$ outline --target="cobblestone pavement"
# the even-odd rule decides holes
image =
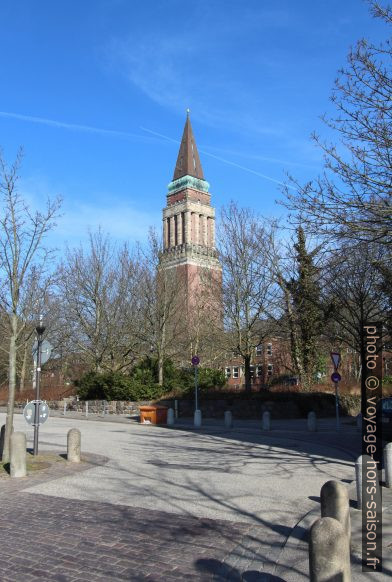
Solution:
[[[76,500],[71,500],[36,494],[32,495],[23,491],[23,479],[15,483],[8,481],[0,484],[1,503],[0,532],[0,580],[12,582],[49,581],[66,582],[89,581],[129,581],[228,580],[279,580],[257,573],[272,566],[286,536],[276,534],[267,536],[263,527],[221,520],[201,519],[139,508]],[[35,483],[50,477],[50,471],[39,476],[34,475]],[[83,470],[82,464],[77,470]]]

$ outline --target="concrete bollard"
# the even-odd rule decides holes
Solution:
[[[317,418],[315,412],[312,411],[308,413],[307,421],[307,425],[308,431],[312,432],[316,432],[317,430]]]
[[[389,442],[384,448],[383,454],[384,458],[385,480],[385,486],[388,488],[392,488],[392,442]]]
[[[22,432],[15,432],[11,435],[10,450],[10,474],[12,478],[16,478],[25,477],[27,473],[26,468],[26,434]]]
[[[225,411],[224,416],[224,424],[226,428],[232,428],[233,423],[232,420],[232,412],[230,411]]]
[[[78,463],[80,462],[81,450],[81,434],[79,430],[75,428],[68,430],[67,439],[67,460],[71,462]]]
[[[340,522],[333,518],[329,517],[325,517],[317,520],[312,526],[310,531],[309,548],[309,562],[310,582],[350,582],[351,578],[350,567],[350,554],[346,536],[343,527]]]
[[[178,411],[178,400],[176,399],[175,398],[174,403],[175,419],[178,419],[179,414]]]
[[[85,415],[87,419],[88,416],[88,411],[89,413],[88,408],[88,401],[86,401],[85,404]]]
[[[68,403],[64,402],[63,409],[63,413],[64,417],[66,414],[67,404]]]
[[[6,426],[5,424],[1,426],[0,435],[0,461],[2,458],[4,446],[4,442]],[[11,435],[14,431],[14,427],[12,427],[11,431]]]
[[[271,430],[270,416],[270,412],[266,411],[265,411],[262,416],[262,430],[266,430],[267,431]]]
[[[343,528],[349,544],[351,539],[350,511],[349,498],[347,489],[341,482],[333,480],[328,481],[322,486],[320,494],[321,510],[321,518],[330,517],[335,519],[340,522]]]
[[[5,425],[3,425],[1,426],[0,435],[0,460],[2,457],[4,445],[5,429],[6,428]]]
[[[365,457],[373,466],[374,462],[368,455],[360,455],[357,459],[355,463],[356,484],[357,502],[357,509],[362,510],[362,464]],[[376,477],[375,480],[377,485],[377,489],[374,495],[374,499],[377,503],[379,508],[381,505],[381,492],[379,482],[380,473],[379,470],[375,469],[375,473]]]
[[[200,428],[202,424],[202,415],[201,410],[197,409],[199,410],[195,410],[194,415],[194,427],[196,428]]]
[[[171,408],[169,408],[167,412],[167,425],[170,426],[174,425],[174,421],[175,419],[174,414],[174,410]]]
[[[362,413],[360,412],[356,417],[356,428],[359,433],[362,429]]]

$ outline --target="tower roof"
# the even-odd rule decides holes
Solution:
[[[173,177],[173,181],[187,175],[204,180],[203,172],[196,144],[193,133],[188,110],[187,116],[177,160]]]

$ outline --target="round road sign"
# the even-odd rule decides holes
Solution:
[[[34,425],[35,419],[35,408],[38,403],[39,408],[38,423],[40,425],[46,422],[49,416],[49,407],[47,403],[43,401],[32,401],[27,403],[23,411],[24,418],[29,425]]]
[[[197,356],[193,356],[191,361],[193,366],[195,366],[199,365],[200,361],[199,357]]]
[[[332,372],[331,378],[332,382],[336,383],[341,381],[341,376],[338,372],[334,372],[333,374]]]

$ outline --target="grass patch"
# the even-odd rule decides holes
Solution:
[[[33,455],[30,449],[26,454],[26,466],[28,474],[32,472],[43,470],[48,468],[55,463],[61,462],[65,462],[64,457],[59,454],[55,453],[42,453],[36,456]],[[9,477],[10,473],[10,463],[6,463],[0,462],[0,478],[5,478]]]

